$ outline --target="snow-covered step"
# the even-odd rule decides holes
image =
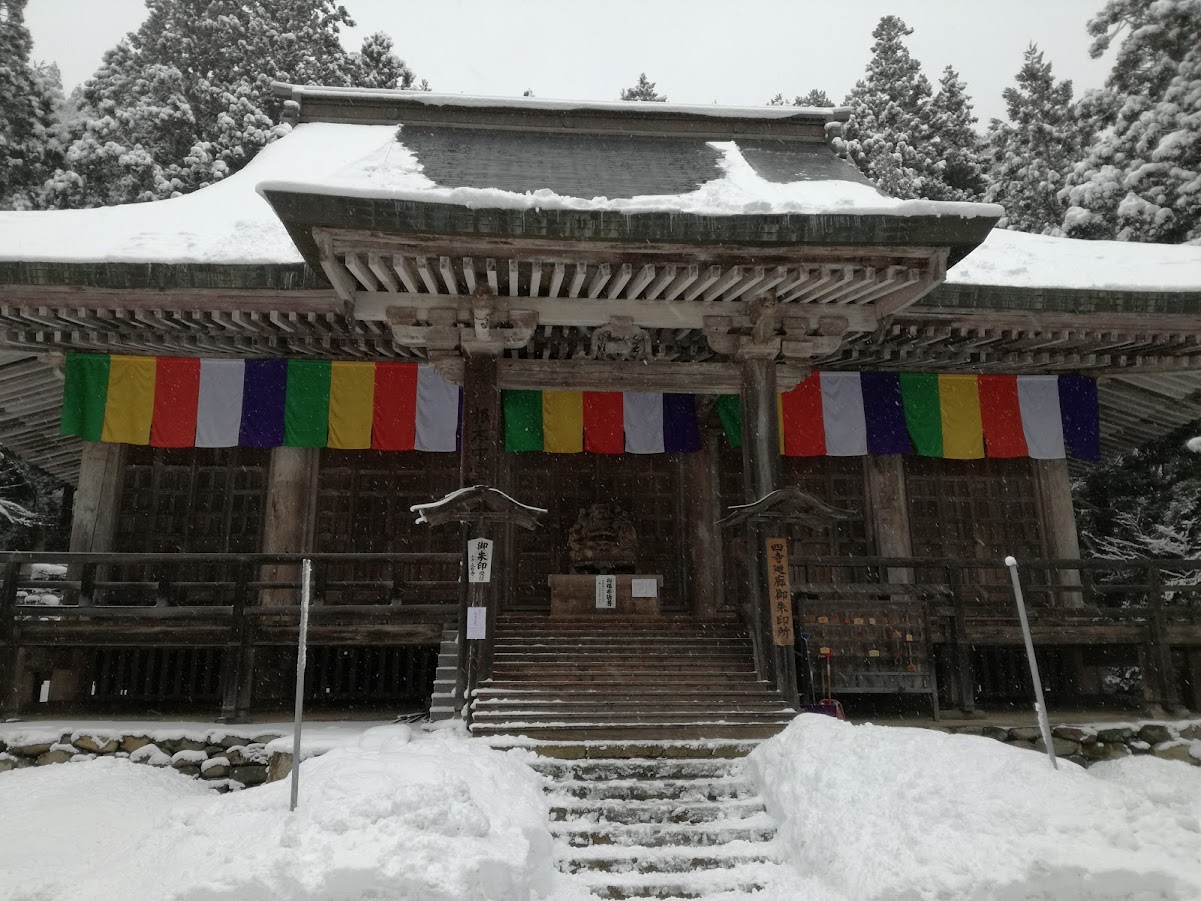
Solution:
[[[752,896],[780,877],[781,865],[774,863],[747,863],[726,868],[707,869],[692,873],[670,873],[628,874],[587,871],[577,873],[576,877],[588,887],[596,897],[617,899],[626,898],[705,898],[719,893],[736,892]]]
[[[735,841],[766,842],[775,836],[776,826],[764,812],[744,819],[700,824],[662,824],[626,825],[604,824],[581,821],[556,824],[555,832],[559,841],[574,847],[584,847],[595,845],[643,848],[670,846],[695,848],[722,845]]]
[[[559,846],[556,851],[558,864],[564,872],[575,873],[598,871],[615,874],[668,874],[691,873],[703,870],[729,869],[743,864],[777,862],[778,854],[773,843],[750,841],[733,841],[708,848],[662,846],[650,847],[592,845],[587,847]]]
[[[588,800],[648,800],[707,801],[752,797],[755,793],[754,788],[744,779],[732,776],[723,776],[718,778],[702,779],[616,779],[603,782],[595,780],[558,780],[555,785],[556,794]]]
[[[593,816],[606,823],[638,824],[657,823],[700,823],[748,817],[762,811],[762,802],[757,799],[735,799],[712,802],[643,801],[628,801],[610,800],[591,802],[572,797],[550,795],[549,800],[551,821],[571,821]]]
[[[543,757],[530,763],[536,771],[556,779],[559,784],[569,781],[655,780],[720,780],[730,776],[737,761],[732,759],[601,759],[565,760]]]

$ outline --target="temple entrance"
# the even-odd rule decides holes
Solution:
[[[686,583],[686,526],[684,518],[679,455],[555,454],[530,452],[504,454],[505,490],[524,503],[547,508],[542,527],[534,532],[510,530],[506,558],[512,561],[510,580],[503,586],[502,609],[513,612],[550,612],[549,575],[573,572],[568,536],[582,513],[597,504],[606,504],[617,513],[627,515],[636,535],[634,566],[638,573],[662,575],[658,610],[664,613],[684,614],[691,609]]]

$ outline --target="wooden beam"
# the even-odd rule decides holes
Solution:
[[[721,362],[697,363],[596,361],[587,359],[553,360],[501,359],[498,370],[498,385],[504,389],[529,390],[602,390],[611,391],[678,392],[706,395],[738,393],[742,381],[738,364]],[[789,390],[808,374],[808,368],[776,363],[776,381],[783,390]],[[456,361],[438,362],[438,370],[450,383],[461,384],[461,360],[458,369],[453,368]]]

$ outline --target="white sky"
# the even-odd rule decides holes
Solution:
[[[399,54],[438,92],[517,95],[530,88],[541,98],[613,99],[643,71],[674,102],[757,105],[781,91],[788,97],[821,87],[838,103],[862,73],[870,55],[871,31],[882,15],[899,14],[915,31],[908,44],[933,82],[949,63],[966,82],[981,121],[1005,114],[1000,92],[1013,81],[1027,43],[1035,40],[1054,64],[1056,76],[1073,78],[1077,92],[1103,83],[1108,63],[1089,59],[1085,22],[1103,6],[1102,0],[744,0],[608,0],[596,4],[573,0],[342,0],[359,25],[345,36],[352,47],[367,33],[381,29],[393,37]],[[94,73],[104,51],[140,24],[145,12],[143,0],[31,0],[26,13],[37,59],[59,63],[68,90]]]

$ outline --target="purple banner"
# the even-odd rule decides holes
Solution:
[[[1059,377],[1058,384],[1064,440],[1069,453],[1076,459],[1094,461],[1100,459],[1099,413],[1096,378],[1076,375],[1064,375]]]
[[[691,453],[699,451],[701,447],[699,424],[693,395],[664,393],[663,398],[663,415],[664,449],[666,453]]]
[[[284,442],[284,423],[287,374],[287,361],[283,359],[247,360],[245,364],[243,400],[239,445],[246,447],[273,447],[282,446]]]
[[[874,455],[899,454],[909,453],[912,449],[906,422],[899,374],[888,372],[863,372],[860,377],[864,406],[868,453]]]

